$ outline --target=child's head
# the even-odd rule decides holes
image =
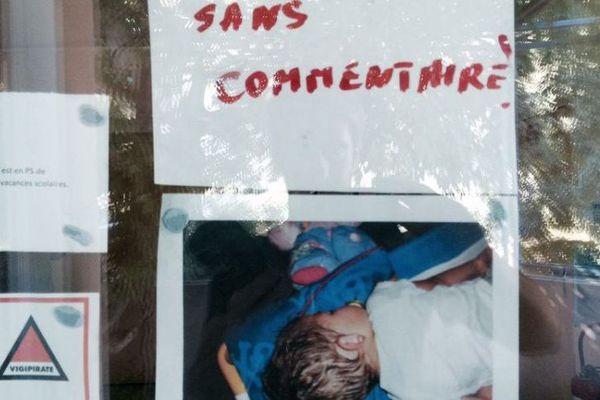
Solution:
[[[291,322],[279,335],[273,356],[264,373],[263,380],[266,393],[269,398],[275,400],[287,400],[332,399],[341,400],[365,398],[378,379],[378,360],[372,328],[365,310],[359,307],[346,306],[333,313],[323,313],[308,317],[299,318]]]

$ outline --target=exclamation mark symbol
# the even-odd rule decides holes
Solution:
[[[509,62],[512,54],[512,48],[508,39],[507,35],[502,34],[498,36],[498,41],[501,49]],[[493,66],[493,69],[507,69],[509,65],[507,64],[499,64]],[[511,103],[509,102],[503,102],[501,105],[502,108],[507,109],[510,107]]]

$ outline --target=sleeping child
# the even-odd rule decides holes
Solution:
[[[324,313],[297,318],[288,325],[279,336],[273,356],[263,375],[265,391],[271,400],[312,399],[364,399],[375,384],[379,383],[392,399],[409,400],[488,400],[492,398],[492,360],[491,349],[492,327],[492,286],[485,278],[491,264],[491,250],[486,246],[475,259],[424,281],[391,280],[379,283],[368,300],[366,310],[359,305],[349,305],[331,313]]]

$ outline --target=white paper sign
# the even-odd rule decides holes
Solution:
[[[211,304],[194,296],[184,296],[185,267],[193,250],[187,243],[194,231],[185,231],[188,224],[198,223],[239,221],[253,223],[264,221],[340,221],[418,223],[457,222],[477,222],[487,227],[488,241],[494,251],[493,274],[493,363],[494,399],[518,400],[518,257],[516,245],[518,236],[516,197],[486,197],[468,196],[452,198],[430,195],[375,196],[371,195],[289,195],[285,192],[268,191],[257,195],[214,194],[210,195],[163,195],[159,240],[157,278],[157,349],[156,400],[181,400],[190,387],[184,385],[184,375],[192,383],[202,385],[203,376],[192,376],[184,368],[184,359],[212,352],[200,352],[186,341],[190,338],[198,342],[202,331],[185,331],[183,326],[201,328],[203,315]],[[210,258],[220,253],[226,260],[227,252],[196,242],[210,251]],[[189,301],[202,304],[201,312],[185,312]],[[189,287],[198,285],[200,281],[192,281]],[[194,322],[185,320],[186,313]]]
[[[4,399],[37,400],[41,398],[47,400],[96,400],[100,398],[99,375],[99,302],[97,293],[79,293],[75,294],[0,294],[0,317],[2,324],[0,331],[0,391]]]
[[[251,0],[242,2],[201,0],[149,0],[151,30],[155,163],[155,179],[158,184],[264,188],[282,179],[290,190],[422,192],[422,185],[435,192],[516,194],[513,69],[513,2],[509,0],[471,1],[395,1]]]
[[[108,118],[109,100],[107,96],[28,93],[0,93],[0,251],[67,252],[107,252],[108,197]]]

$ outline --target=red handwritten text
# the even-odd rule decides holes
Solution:
[[[224,103],[232,104],[238,101],[246,94],[253,98],[261,97],[269,88],[274,96],[278,96],[285,91],[296,93],[303,87],[309,95],[319,90],[337,90],[344,91],[394,89],[405,93],[415,84],[414,89],[418,94],[443,86],[454,89],[459,93],[470,91],[495,90],[501,89],[500,83],[507,77],[499,74],[508,68],[508,64],[497,64],[487,67],[480,63],[474,63],[460,67],[455,64],[444,65],[441,59],[438,59],[416,71],[414,63],[410,61],[399,61],[390,66],[373,65],[369,67],[361,67],[359,61],[350,63],[342,69],[335,69],[331,66],[312,69],[303,73],[298,67],[278,70],[271,74],[261,71],[256,71],[243,78],[238,71],[227,72],[216,81],[217,98]]]
[[[286,17],[288,22],[285,26],[289,29],[297,29],[304,25],[309,16],[299,11],[302,4],[300,0],[293,0],[282,4],[277,4],[269,7],[265,6],[260,6],[253,9],[251,22],[253,30],[257,31],[261,29],[269,31],[277,24],[280,14]],[[232,30],[237,31],[244,22],[244,17],[238,2],[232,2],[224,9],[222,18],[219,23],[220,27],[224,31]],[[217,10],[217,4],[208,4],[195,13],[194,18],[201,24],[197,28],[198,32],[203,32],[210,28],[214,23]]]

